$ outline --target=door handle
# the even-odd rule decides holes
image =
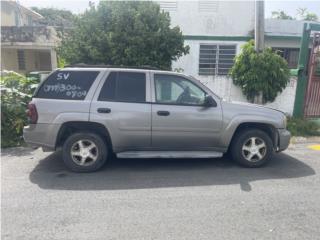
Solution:
[[[170,112],[168,111],[159,111],[156,113],[160,116],[166,116],[170,115]]]
[[[97,111],[99,113],[110,113],[111,111],[111,109],[109,108],[98,108]]]

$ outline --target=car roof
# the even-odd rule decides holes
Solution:
[[[63,68],[58,69],[60,70],[75,71],[99,71],[103,70],[116,71],[125,71],[144,72],[154,72],[172,74],[182,75],[186,76],[184,74],[172,71],[167,70],[163,70],[152,67],[146,66],[137,67],[131,66],[126,67],[122,66],[118,66],[100,65],[95,65],[79,64],[75,64],[73,65],[69,65]]]
[[[77,64],[73,64],[65,66],[67,68],[99,68],[108,69],[110,68],[115,69],[113,68],[120,69],[134,69],[151,70],[160,70],[159,68],[147,65],[137,66],[131,66],[117,65],[113,65],[97,64],[93,64],[95,65],[89,64],[79,63]]]

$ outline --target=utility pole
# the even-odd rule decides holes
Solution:
[[[255,49],[257,52],[261,52],[264,48],[264,0],[255,0]]]
[[[264,48],[264,0],[255,0],[255,51],[258,52],[262,52]],[[263,95],[261,91],[259,94],[254,97],[254,103],[258,104],[262,104],[263,100]]]

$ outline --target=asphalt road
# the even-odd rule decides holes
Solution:
[[[320,151],[308,149],[306,144],[299,144],[274,157],[268,166],[258,169],[247,169],[239,167],[227,159],[182,159],[178,160],[168,159],[164,160],[150,159],[113,160],[100,172],[89,174],[79,174],[68,172],[62,163],[60,153],[49,154],[27,148],[18,148],[2,151],[2,239],[30,239],[34,240],[57,239],[128,239],[132,240],[153,239],[190,239],[194,240],[205,239],[316,239],[320,239]]]

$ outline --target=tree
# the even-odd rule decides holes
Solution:
[[[307,13],[304,18],[304,20],[309,21],[318,21],[318,16],[314,13]]]
[[[230,71],[230,75],[232,76],[234,84],[240,87],[249,101],[253,102],[255,98],[262,94],[262,99],[264,103],[270,101],[270,102],[274,101],[276,97],[286,86],[289,80],[290,74],[288,67],[287,62],[270,48],[263,49],[263,52],[256,52],[254,48],[254,41],[251,40],[243,46],[240,54],[236,56],[234,65]]]
[[[295,19],[291,16],[287,14],[283,11],[279,11],[281,10],[277,11],[274,11],[270,14],[272,14],[272,18],[279,19],[285,19],[291,20]]]
[[[307,9],[308,8],[300,8],[298,9],[297,10],[297,14],[301,20],[312,21],[318,21],[318,16],[314,13],[309,12]]]
[[[171,60],[175,60],[181,56],[188,53],[189,47],[184,45],[182,33],[178,27],[170,28],[170,18],[168,13],[161,12],[158,4],[153,2],[141,1],[100,1],[97,7],[93,5],[83,14],[78,17],[75,22],[74,29],[67,35],[63,37],[58,52],[67,62],[72,63],[105,64],[116,65],[137,66],[148,65],[165,69],[171,69]]]
[[[312,21],[317,21],[319,20],[318,16],[314,13],[309,12],[307,9],[308,8],[298,8],[297,11],[297,16],[299,20]],[[270,14],[272,14],[272,18],[277,19],[282,19],[295,20],[296,18],[289,15],[283,11],[281,10],[277,10],[279,11],[274,11]]]
[[[73,25],[76,17],[75,16],[71,11],[53,8],[44,8],[32,7],[31,9],[42,15],[44,18],[40,20],[39,21],[40,24],[52,26],[60,28],[71,28]]]

